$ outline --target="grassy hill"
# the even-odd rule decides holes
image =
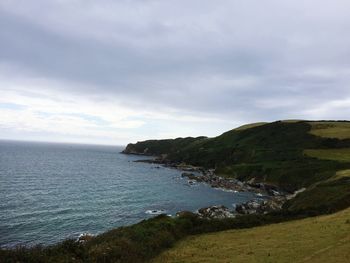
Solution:
[[[308,188],[303,192],[299,194],[293,199],[289,201],[285,204],[285,209],[292,210],[296,210],[313,211],[316,213],[325,213],[335,211],[349,207],[350,207],[350,170],[343,170],[337,172],[334,176],[328,179],[323,181],[317,182]]]
[[[130,226],[117,228],[106,232],[95,237],[88,237],[84,243],[77,242],[74,240],[66,240],[62,242],[51,246],[19,247],[12,249],[0,249],[0,263],[43,263],[50,262],[69,263],[67,262],[82,263],[106,262],[115,263],[129,263],[147,262],[165,250],[173,246],[178,241],[188,236],[232,229],[238,229],[247,228],[286,221],[299,218],[305,218],[307,214],[284,213],[282,210],[275,213],[264,215],[246,215],[235,218],[217,219],[210,220],[201,218],[196,215],[189,212],[185,213],[178,217],[172,218],[165,215],[161,215]]]
[[[300,220],[247,229],[226,231],[189,237],[179,243],[173,248],[163,253],[153,261],[153,263],[174,262],[189,262],[288,262],[335,262],[344,263],[350,258],[350,208],[332,215],[322,216]]]
[[[308,121],[292,120],[294,121],[280,121],[269,123],[257,123],[243,126],[229,131],[217,137],[211,138],[202,137],[194,138],[178,138],[174,140],[146,141],[128,145],[125,150],[126,154],[131,150],[142,153],[165,156],[165,161],[190,164],[210,168],[216,168],[216,173],[225,177],[233,177],[245,181],[253,178],[257,181],[278,185],[288,191],[294,191],[303,187],[309,188],[307,192],[288,204],[289,209],[298,210],[313,207],[304,205],[301,198],[309,198],[308,202],[317,210],[322,206],[324,211],[333,211],[347,207],[348,203],[336,198],[323,199],[325,203],[313,203],[311,197],[324,191],[338,192],[340,196],[348,196],[349,183],[347,179],[332,180],[339,171],[350,169],[350,122],[344,121],[318,121],[314,122]]]

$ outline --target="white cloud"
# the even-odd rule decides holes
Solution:
[[[63,139],[118,143],[150,138],[204,135],[214,135],[244,123],[294,118],[326,118],[339,119],[346,118],[347,109],[343,101],[350,96],[350,66],[349,1],[343,0],[308,1],[300,0],[276,0],[256,1],[225,0],[218,2],[202,0],[169,0],[122,1],[104,0],[98,1],[76,0],[1,0],[0,5],[0,103],[4,104],[0,111],[0,138],[15,138],[23,136],[30,139],[36,139],[42,136],[51,140]]]
[[[12,72],[8,70],[6,76],[0,72],[1,91],[0,104],[0,137],[8,139],[13,139],[10,134],[3,134],[13,131],[14,133],[23,132],[26,138],[37,140],[61,140],[69,142],[103,143],[112,144],[124,144],[131,141],[169,136],[173,137],[208,134],[208,130],[201,133],[195,128],[196,124],[200,126],[207,125],[208,122],[219,125],[231,123],[226,120],[188,114],[175,109],[165,108],[160,111],[152,111],[145,109],[127,107],[115,97],[98,96],[94,95],[88,96],[67,92],[69,86],[74,90],[76,83],[61,83],[57,81],[37,78],[13,78]],[[147,121],[155,123],[155,131],[150,133],[142,128]],[[61,86],[66,86],[63,93]],[[215,135],[212,131],[209,135]]]
[[[333,117],[337,115],[339,120],[346,120],[349,118],[350,114],[350,97],[345,97],[345,98],[337,100],[332,100],[325,103],[312,105],[310,109],[306,110],[304,114],[308,116],[312,119],[331,119],[335,118]]]

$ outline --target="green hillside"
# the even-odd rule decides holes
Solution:
[[[207,168],[215,168],[218,175],[225,177],[233,177],[245,181],[253,178],[257,181],[278,185],[284,189],[291,192],[304,187],[312,187],[313,191],[322,191],[326,189],[322,184],[317,187],[313,185],[323,181],[325,185],[332,184],[332,191],[339,190],[340,194],[347,194],[343,191],[348,190],[348,180],[332,181],[327,181],[334,177],[338,171],[350,169],[350,122],[342,121],[319,121],[315,122],[294,120],[295,121],[279,121],[271,123],[259,123],[243,126],[229,131],[217,137],[211,138],[204,137],[157,141],[147,141],[128,145],[125,151],[126,153],[132,149],[136,149],[141,153],[147,148],[147,154],[165,156],[165,161],[190,164]],[[331,199],[322,205],[325,211],[333,211],[335,207],[344,208],[345,203],[337,199]],[[301,209],[306,208],[299,201],[293,204],[289,204],[289,209]],[[298,199],[310,193],[310,189]],[[314,204],[316,208],[320,204]]]
[[[350,257],[350,208],[332,215],[322,216],[300,220],[247,229],[226,231],[189,237],[179,243],[173,248],[163,253],[152,262],[156,263],[171,262],[175,263],[186,262],[190,263],[209,262],[311,262],[325,263],[347,262]]]
[[[163,215],[143,221],[133,225],[114,229],[101,234],[95,237],[87,237],[83,243],[72,240],[66,240],[62,242],[51,246],[19,247],[12,249],[0,249],[0,263],[40,263],[53,262],[66,263],[70,262],[79,263],[99,262],[122,263],[131,263],[146,262],[158,255],[163,251],[173,246],[178,241],[188,236],[193,235],[221,231],[231,229],[238,229],[247,228],[286,221],[305,217],[309,215],[305,215],[296,214],[280,211],[272,214],[262,215],[246,215],[234,218],[218,219],[214,219],[210,220],[201,218],[198,215],[188,212],[173,218]]]
[[[132,154],[155,155],[159,155],[168,153],[173,152],[177,152],[181,149],[189,145],[194,144],[199,141],[207,138],[205,137],[198,137],[196,138],[188,137],[186,138],[169,139],[159,140],[150,140],[139,142],[135,144],[129,144],[124,151],[125,153]]]
[[[345,208],[350,207],[350,170],[343,170],[338,172],[332,177],[326,180],[318,182],[314,184],[285,204],[285,208],[291,210],[304,210],[309,211],[313,210],[316,213],[320,213],[332,211],[336,211]]]

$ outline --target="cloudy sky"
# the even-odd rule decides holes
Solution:
[[[218,1],[206,0],[32,0],[0,0],[0,139],[7,139],[112,144],[123,144],[145,139],[203,135],[214,136],[245,123],[283,119],[350,119],[350,0],[222,0]]]

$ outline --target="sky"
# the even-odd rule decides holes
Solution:
[[[0,139],[87,143],[121,145],[141,140],[205,135],[214,136],[246,123],[287,119],[350,119],[350,0],[222,0],[218,1],[200,0],[24,0],[0,0]]]

